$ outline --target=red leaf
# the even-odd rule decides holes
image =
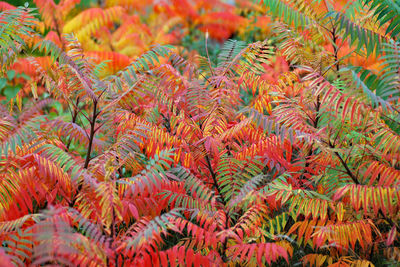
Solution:
[[[394,241],[397,234],[397,231],[395,226],[393,226],[389,232],[388,235],[386,242],[387,247],[388,246],[392,245]]]
[[[262,248],[259,248],[257,254],[257,262],[259,266],[262,266],[262,257],[264,252]]]
[[[137,220],[139,220],[140,217],[137,209],[133,204],[129,204],[129,209],[132,214],[133,217]]]
[[[161,266],[168,266],[168,261],[167,256],[165,252],[160,252],[160,260]]]
[[[176,256],[178,255],[177,247],[175,247],[177,246],[173,247],[172,251],[173,252],[168,254],[169,258],[170,266],[172,267],[177,266],[176,260]]]
[[[271,244],[270,243],[266,243],[268,244],[265,244],[265,254],[266,260],[269,266],[271,264],[271,260],[270,256],[273,255],[271,248]]]
[[[191,267],[194,261],[194,255],[192,250],[190,249],[189,249],[186,254],[186,266],[190,266]]]
[[[178,260],[180,265],[184,266],[185,264],[184,265],[185,255],[185,248],[186,247],[182,246],[180,248],[179,246],[178,253]]]
[[[10,257],[3,251],[5,250],[0,249],[0,256],[1,266],[6,267],[13,267],[14,265],[11,261]]]

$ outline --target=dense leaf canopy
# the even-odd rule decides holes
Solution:
[[[93,1],[65,0],[34,0],[32,4],[19,7],[0,1],[0,266],[357,266],[396,266],[400,261],[400,42],[400,2],[385,0],[238,0],[231,4],[221,0],[115,0]]]

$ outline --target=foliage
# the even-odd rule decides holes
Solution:
[[[371,266],[394,265],[399,262],[400,185],[399,78],[398,10],[396,1],[324,1],[298,0],[238,1],[238,7],[214,1],[173,1],[153,3],[149,1],[100,1],[102,6],[81,10],[74,8],[78,1],[66,0],[58,2],[36,0],[40,19],[31,8],[15,8],[4,5],[0,18],[1,83],[22,87],[16,94],[0,89],[5,98],[0,106],[0,257],[4,266],[45,265],[78,266],[289,266],[301,264],[305,266]],[[254,33],[253,19],[258,13],[263,21],[271,21],[273,30],[265,40],[248,43],[237,40],[226,40],[214,58],[210,56],[210,43],[224,40],[232,34],[239,36]],[[204,39],[204,53],[196,57],[172,46],[181,42],[180,31],[208,31]],[[236,7],[248,16],[235,14]]]

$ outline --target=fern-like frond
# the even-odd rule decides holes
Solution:
[[[235,225],[230,229],[242,236],[244,232],[248,236],[258,235],[260,231],[259,227],[264,223],[266,218],[270,212],[269,207],[262,203],[256,204],[251,207],[240,217]]]
[[[115,182],[108,180],[106,180],[97,187],[96,192],[97,196],[100,200],[99,205],[101,209],[101,216],[104,227],[106,232],[111,233],[110,230],[111,227],[116,227],[111,224],[120,222],[123,220],[122,215],[122,203],[120,198],[119,198]]]
[[[367,52],[367,56],[373,54],[373,53],[377,54],[381,53],[382,43],[385,39],[385,37],[380,35],[380,34],[356,24],[348,18],[345,14],[338,12],[332,11],[327,14],[333,21],[338,29],[343,32],[343,39],[349,38],[350,44],[352,45],[357,42],[357,50],[359,50],[363,47]]]
[[[284,1],[280,0],[271,0],[267,1],[264,1],[264,5],[268,8],[270,13],[274,16],[282,20],[287,24],[292,25],[292,24],[297,28],[299,27],[304,28],[311,23],[312,23],[312,19],[311,19],[307,16],[294,8],[293,8]]]
[[[177,193],[169,191],[165,191],[160,194],[165,198],[168,199],[168,203],[169,202],[175,203],[176,207],[182,207],[188,205],[186,208],[190,207],[199,209],[201,207],[205,205],[210,209],[216,205],[216,198],[213,191],[203,183],[204,182],[193,175],[187,170],[177,167],[179,168],[170,169],[166,174],[166,176],[179,178],[184,183],[184,187],[189,195],[189,196],[182,193]]]
[[[377,215],[379,210],[386,215],[393,215],[398,213],[400,206],[400,196],[398,188],[391,187],[371,186],[356,185],[348,185],[341,188],[335,193],[334,199],[339,199],[345,196],[356,211],[358,211],[362,208],[366,212],[372,211]]]
[[[228,202],[229,207],[233,209],[237,207],[238,205],[246,207],[249,205],[241,203],[246,200],[247,196],[251,195],[251,193],[257,189],[259,185],[260,185],[266,180],[265,176],[260,174],[253,177],[244,184],[241,188],[239,193]]]
[[[380,81],[378,77],[367,70],[359,71],[360,77],[357,72],[352,69],[343,68],[342,71],[349,70],[351,75],[349,78],[351,79],[351,83],[353,83],[357,89],[361,89],[366,96],[369,101],[371,106],[375,108],[381,106],[385,110],[394,110],[390,101],[398,95],[398,89],[390,90],[391,84],[384,84]]]
[[[145,53],[139,57],[133,62],[123,70],[119,72],[114,76],[110,76],[110,80],[114,82],[115,91],[124,91],[123,84],[126,84],[129,88],[135,84],[138,79],[138,74],[142,74],[152,69],[156,64],[160,62],[158,57],[168,57],[171,52],[172,46],[167,45],[163,46],[155,46],[149,51]]]
[[[316,230],[314,234],[315,238],[315,244],[319,247],[323,246],[327,241],[328,245],[337,247],[340,250],[347,249],[350,247],[354,249],[357,241],[361,247],[365,247],[372,244],[373,240],[372,232],[377,228],[374,225],[371,221],[368,220],[366,221],[346,222],[326,225]]]
[[[375,0],[362,0],[363,4],[369,8],[369,10],[374,12],[373,15],[380,26],[384,26],[387,22],[389,24],[386,29],[386,34],[390,34],[391,38],[396,38],[400,32],[399,22],[400,20],[400,3],[397,1],[393,1],[385,0],[381,1]]]
[[[156,188],[161,188],[162,183],[167,180],[165,170],[170,168],[169,162],[171,162],[171,155],[172,155],[170,151],[163,151],[159,155],[155,154],[153,158],[151,158],[149,163],[145,170],[144,170],[139,174],[124,181],[117,181],[120,183],[125,183],[130,187],[130,191],[133,196],[140,194],[145,188],[147,192],[152,192]]]
[[[127,232],[118,249],[128,251],[127,256],[131,256],[131,257],[137,253],[142,254],[155,249],[157,245],[162,244],[162,236],[166,236],[168,234],[168,230],[178,230],[174,223],[175,219],[181,216],[177,211],[172,210],[167,213],[165,213],[160,216],[150,219],[144,218],[134,224]]]
[[[74,265],[99,266],[106,266],[105,249],[91,242],[83,235],[74,231],[69,222],[68,214],[62,209],[54,209],[47,212],[45,219],[37,223],[34,227],[35,234],[34,232],[35,241],[39,243],[34,247],[33,264],[45,264],[49,262],[55,262],[59,264]],[[82,248],[85,248],[85,253],[81,253]],[[50,233],[53,238],[47,238]]]
[[[24,8],[20,7],[21,8],[6,10],[0,13],[0,52],[2,56],[0,68],[1,74],[4,74],[7,68],[13,63],[17,56],[22,50],[27,48],[27,44],[26,39],[35,35],[35,32],[33,28],[37,21],[31,9]]]
[[[243,41],[231,40],[227,40],[224,44],[218,56],[218,67],[226,67],[226,65],[230,63],[246,46],[246,45]]]
[[[276,262],[280,257],[284,258],[288,262],[289,262],[287,250],[275,243],[254,243],[252,244],[240,244],[229,247],[229,252],[232,256],[231,255],[233,262],[237,261],[238,263],[251,265],[256,263],[259,266],[265,265],[266,262],[270,266],[272,262]]]
[[[289,210],[296,211],[297,218],[300,214],[305,216],[305,220],[311,217],[314,219],[316,219],[320,218],[322,221],[327,219],[329,214],[328,209],[331,203],[331,201],[324,199],[315,199],[303,197],[299,195],[293,197],[290,205]]]
[[[36,175],[49,184],[55,186],[54,190],[55,189],[59,189],[61,193],[62,191],[63,197],[68,199],[73,186],[71,180],[70,176],[56,163],[46,158],[36,154],[31,154],[25,156],[20,162],[21,166],[25,168],[36,168]]]
[[[119,21],[124,11],[122,7],[117,6],[111,7],[104,10],[100,8],[91,8],[84,11],[80,13],[65,24],[63,28],[63,33],[70,33],[75,32],[78,36],[85,37],[90,37],[92,34],[103,26],[109,25],[113,22]]]
[[[72,141],[73,140],[82,144],[88,145],[89,141],[89,135],[87,131],[75,123],[71,122],[67,122],[57,119],[50,122],[49,121],[49,126],[53,128],[52,129],[58,136]],[[102,146],[102,142],[96,138],[93,139],[93,144],[96,150],[100,150]]]
[[[364,177],[363,181],[368,182],[368,185],[371,186],[376,184],[379,186],[389,187],[392,186],[396,187],[400,186],[399,181],[400,175],[400,171],[393,167],[383,162],[375,160],[366,161],[366,162],[360,166],[359,170],[364,173]]]
[[[15,266],[12,261],[12,259],[9,255],[5,253],[4,249],[0,249],[0,259],[2,263],[3,266],[6,267],[13,267]]]
[[[191,248],[186,248],[183,246],[175,246],[167,250],[159,251],[157,253],[151,254],[151,260],[154,266],[161,266],[159,267],[168,266],[189,266],[193,265],[206,266],[211,266],[218,262],[210,256],[205,256],[199,251],[197,251]],[[145,262],[145,260],[142,261]]]

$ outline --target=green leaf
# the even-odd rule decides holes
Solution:
[[[0,90],[4,88],[5,87],[7,83],[7,79],[5,78],[0,78]]]
[[[9,70],[8,72],[7,70],[7,74],[8,80],[13,80],[15,78],[16,74],[17,73],[13,70]]]
[[[17,95],[21,88],[20,86],[7,86],[4,91],[4,95],[6,96],[7,100],[9,100],[13,98]]]

